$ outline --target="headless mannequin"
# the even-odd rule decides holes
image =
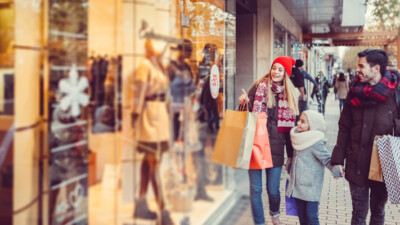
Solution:
[[[151,183],[157,203],[161,212],[161,225],[172,224],[168,211],[165,210],[165,204],[160,175],[160,165],[163,152],[168,149],[168,139],[156,140],[151,140],[151,137],[164,136],[159,134],[160,128],[154,128],[158,133],[147,134],[148,138],[137,138],[138,142],[138,151],[144,153],[140,170],[140,182],[139,197],[136,201],[134,215],[135,218],[151,219],[157,219],[157,214],[148,209],[146,197],[148,190],[149,183]],[[134,84],[135,88],[134,99],[139,103],[132,112],[132,120],[134,128],[137,132],[144,132],[145,128],[141,126],[141,120],[147,119],[141,116],[141,112],[145,110],[154,110],[150,106],[153,104],[166,107],[165,98],[162,97],[168,89],[168,78],[164,75],[162,65],[160,61],[160,56],[154,49],[151,40],[146,40],[145,45],[146,55],[146,59],[140,64],[136,73],[136,80]],[[164,118],[161,122],[168,127],[163,127],[168,129],[169,120]],[[145,76],[146,78],[140,78],[139,81],[137,76]],[[159,81],[165,79],[167,82]],[[148,87],[153,90],[148,91]],[[154,89],[155,86],[160,89]],[[149,108],[144,109],[145,106]]]

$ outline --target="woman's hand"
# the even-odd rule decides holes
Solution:
[[[239,98],[240,103],[242,104],[249,103],[250,100],[249,99],[247,95],[247,94],[243,88],[242,90],[242,94]]]

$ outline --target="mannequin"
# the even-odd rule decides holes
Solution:
[[[151,183],[161,214],[161,225],[168,225],[173,224],[168,211],[165,208],[165,204],[160,176],[160,165],[163,153],[169,149],[169,118],[165,96],[168,90],[169,84],[168,77],[165,76],[163,67],[160,61],[160,55],[155,51],[151,39],[146,39],[145,46],[146,56],[139,65],[134,76],[133,89],[132,122],[135,132],[135,140],[138,152],[145,154],[141,165],[141,169],[139,197],[136,201],[134,213],[134,218],[151,219],[157,219],[157,214],[149,210],[146,198],[149,183]]]

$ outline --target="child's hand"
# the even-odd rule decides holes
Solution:
[[[337,179],[338,179],[344,176],[344,173],[342,165],[335,165],[332,169],[332,174],[336,180]]]

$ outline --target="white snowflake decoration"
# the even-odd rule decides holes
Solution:
[[[88,81],[86,77],[78,77],[78,72],[75,63],[71,68],[69,72],[69,78],[61,79],[58,86],[61,93],[66,95],[60,100],[60,108],[65,111],[69,109],[72,116],[74,117],[79,116],[81,112],[80,105],[87,106],[89,102],[89,96],[84,92],[88,86]]]

